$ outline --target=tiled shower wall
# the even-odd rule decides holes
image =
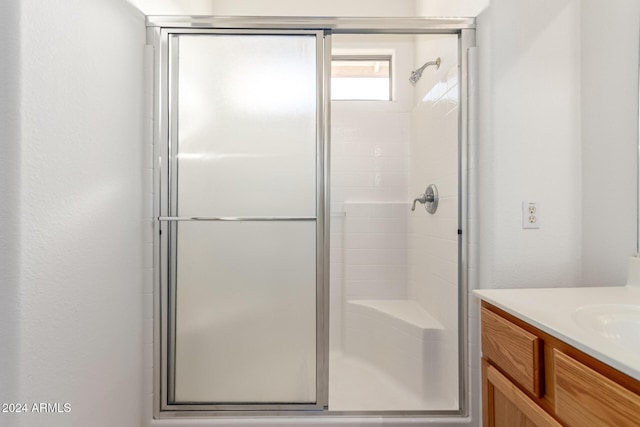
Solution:
[[[442,347],[456,352],[441,358],[450,361],[446,371],[451,373],[452,392],[457,385],[458,247],[458,140],[459,84],[457,41],[455,36],[416,38],[412,65],[402,63],[402,67],[417,67],[440,56],[443,63],[438,70],[428,67],[413,91],[413,100],[405,99],[398,105],[379,105],[375,107],[356,102],[342,101],[332,103],[331,166],[331,349],[342,348],[344,301],[351,299],[412,299],[441,321],[447,332],[443,337],[451,342]],[[421,204],[411,213],[409,202],[424,192],[430,183],[436,184],[440,194],[440,204],[436,215],[429,215]],[[375,251],[390,251],[385,258]],[[407,230],[404,237],[397,231],[403,227]],[[405,84],[399,79],[396,84]]]
[[[399,216],[398,205],[407,201],[409,130],[409,113],[386,111],[372,111],[361,107],[362,103],[337,101],[332,104],[331,176],[331,349],[342,349],[342,328],[345,298],[374,298],[376,288],[380,290],[381,280],[364,281],[375,271],[371,264],[387,250],[381,247],[371,249],[371,245],[381,246],[385,227],[394,227],[398,230],[404,226],[401,220],[394,222],[390,218],[393,213]],[[354,264],[349,289],[345,288],[344,262],[347,258]],[[406,295],[406,289],[392,291],[394,296]],[[389,231],[398,244],[398,231]],[[347,227],[351,230],[348,238],[344,238]],[[397,278],[389,277],[387,272],[387,280],[398,282]],[[396,269],[401,278],[406,278],[406,272],[401,273]],[[396,262],[407,264],[403,259]],[[378,231],[376,224],[382,227]],[[378,293],[379,299],[384,293]]]
[[[408,204],[404,202],[344,202],[345,214],[343,228],[343,279],[345,300],[372,299],[407,299],[407,218]]]
[[[443,391],[447,396],[456,396],[457,389],[458,282],[458,131],[459,109],[459,75],[457,55],[457,41],[455,37],[446,36],[438,39],[424,40],[416,44],[417,66],[422,61],[440,57],[442,62],[439,70],[427,69],[416,89],[416,102],[411,114],[409,181],[410,197],[423,193],[428,185],[435,184],[439,193],[439,203],[437,211],[432,216],[421,206],[410,214],[408,225],[409,229],[408,248],[409,271],[408,295],[442,323],[445,329],[442,339],[446,342],[438,347],[440,352],[439,358],[444,379],[442,383]]]

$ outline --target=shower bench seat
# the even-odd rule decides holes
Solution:
[[[430,394],[438,391],[437,385],[441,380],[440,356],[443,344],[444,329],[441,323],[416,302],[411,300],[351,300],[346,303],[345,316],[345,350],[347,354],[357,357],[383,371],[407,386],[414,393],[425,398],[431,398]]]

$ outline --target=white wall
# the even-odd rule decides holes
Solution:
[[[208,15],[212,14],[213,0],[126,0],[146,15]]]
[[[613,0],[605,2],[594,0],[582,0],[581,29],[582,162],[583,177],[582,198],[582,272],[584,285],[620,285],[626,282],[628,256],[636,252],[637,236],[637,200],[638,114],[638,63],[640,15],[640,3],[635,0]]]
[[[477,178],[469,181],[469,209],[470,227],[477,226],[477,232],[469,236],[471,243],[469,254],[469,288],[547,287],[580,285],[582,280],[581,261],[581,204],[582,200],[580,58],[580,0],[559,0],[527,1],[493,0],[477,17],[478,98],[477,108],[477,144],[470,140],[470,175]],[[471,413],[478,424],[481,412],[480,375],[479,312],[477,301],[469,296],[469,347],[471,375]],[[522,230],[522,200],[533,200],[539,202],[542,228],[538,230]]]
[[[489,4],[489,0],[397,0],[393,1],[379,0],[351,0],[347,2],[340,0],[308,1],[289,0],[129,0],[147,15],[173,14],[232,16],[327,16],[360,17],[364,16],[375,17],[412,17],[416,16],[433,17],[471,17],[476,16]]]
[[[581,284],[581,199],[582,185],[581,181],[580,0],[562,0],[526,1],[494,0],[478,19],[480,123],[479,160],[479,253],[480,287],[540,287],[575,286]],[[541,226],[540,230],[522,230],[521,205],[523,200],[537,201],[540,205]]]
[[[128,0],[146,15],[205,15],[228,16],[329,16],[352,17],[364,16],[383,17],[411,17],[416,16],[416,1],[424,0],[396,0],[392,1],[380,0],[351,0],[347,2],[340,0],[306,1],[290,0],[140,0]]]
[[[11,402],[16,398],[17,384],[17,368],[20,355],[18,346],[20,341],[19,332],[20,256],[20,113],[19,105],[20,93],[20,2],[0,2],[0,50],[4,58],[0,61],[0,193],[2,197],[0,208],[0,284],[2,291],[0,299],[0,371],[0,402]]]
[[[480,52],[480,175],[478,191],[480,195],[480,286],[485,287],[505,287],[599,285],[619,285],[625,282],[627,257],[636,251],[637,222],[638,45],[640,21],[640,4],[629,0],[602,3],[594,0],[567,0],[559,2],[513,2],[494,0],[478,19],[478,44]],[[522,230],[520,226],[520,204],[525,198],[540,202],[542,227],[539,231]]]
[[[1,102],[13,126],[3,128],[2,161],[3,184],[11,187],[3,196],[2,225],[13,229],[3,232],[0,258],[2,262],[2,315],[3,347],[10,346],[14,354],[1,353],[3,402],[71,404],[71,413],[3,415],[0,423],[21,426],[48,425],[137,426],[141,423],[142,331],[142,201],[142,61],[145,36],[143,16],[125,2],[109,0],[81,1],[23,0],[18,11],[13,2],[3,2],[1,17],[3,30],[15,33],[3,42],[11,44],[3,53],[8,75],[3,74],[2,87],[9,86],[9,98]],[[13,376],[5,383],[6,372]]]
[[[221,16],[229,16],[233,15],[240,16],[341,16],[345,17],[354,16],[415,16],[415,0],[396,0],[392,2],[383,0],[352,0],[348,1],[338,0],[309,1],[289,0],[275,0],[270,1],[258,0],[211,0],[213,7],[213,14]]]
[[[476,17],[490,4],[490,0],[416,0],[416,16],[433,17]]]

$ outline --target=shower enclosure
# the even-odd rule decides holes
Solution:
[[[350,19],[150,17],[148,35],[155,48],[155,119],[154,138],[156,211],[155,412],[158,417],[195,413],[215,416],[308,414],[459,415],[466,412],[466,250],[465,237],[467,49],[475,44],[472,19]],[[389,97],[387,101],[331,100],[332,70],[352,86],[378,74],[380,58],[386,61]],[[356,67],[335,71],[333,56],[344,65],[354,59]]]

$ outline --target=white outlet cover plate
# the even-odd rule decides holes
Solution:
[[[540,207],[538,202],[530,201],[522,201],[522,229],[540,229]],[[530,206],[534,208],[534,212],[532,215],[529,210]]]

